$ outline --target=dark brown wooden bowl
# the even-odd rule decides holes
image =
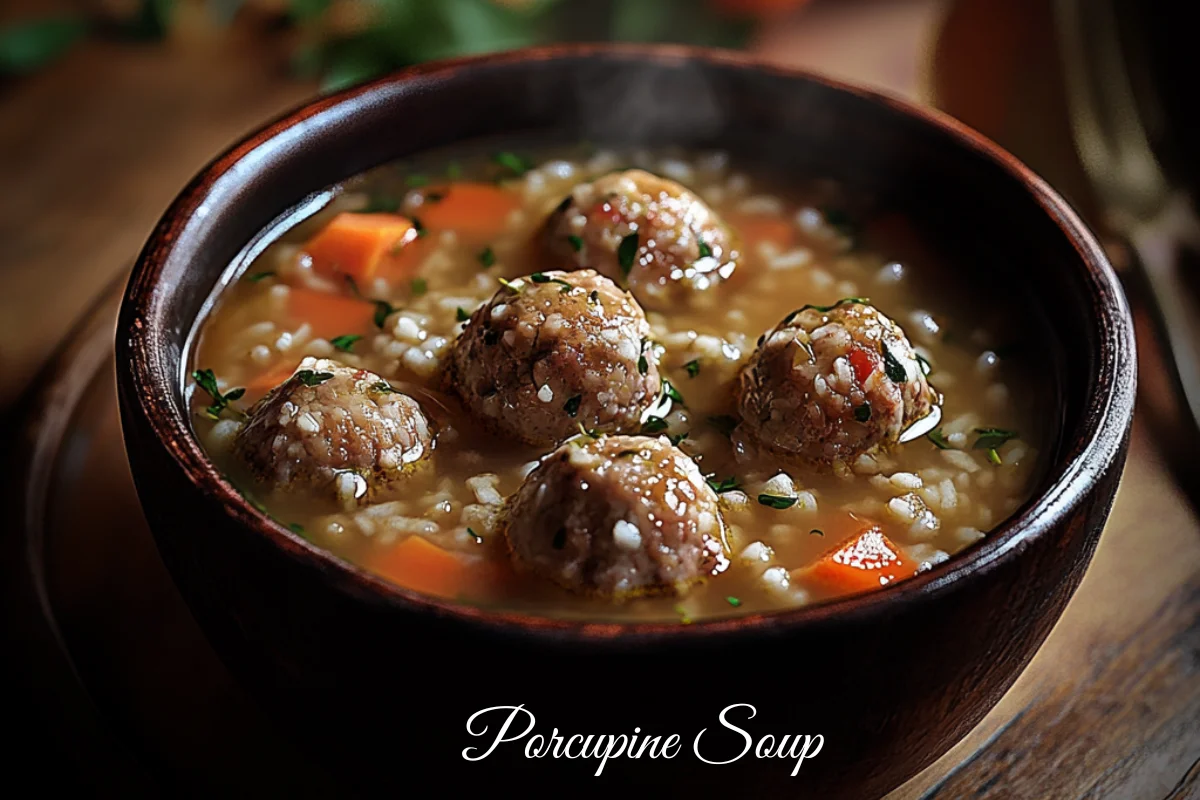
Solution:
[[[729,53],[668,47],[586,46],[550,48],[426,65],[311,103],[254,133],[208,166],[173,203],[142,252],[120,312],[117,343],[122,420],[140,498],[172,575],[222,657],[304,743],[358,786],[406,789],[415,774],[446,789],[504,779],[580,795],[632,784],[647,792],[751,794],[769,790],[823,797],[876,797],[928,764],[968,731],[1010,686],[1049,632],[1085,571],[1111,504],[1124,460],[1133,409],[1135,370],[1133,333],[1121,289],[1095,240],[1061,198],[1013,158],[967,128],[934,112]],[[1037,359],[1057,384],[1057,401],[1046,408],[1058,435],[1033,498],[987,538],[936,569],[882,592],[783,613],[685,625],[590,624],[530,618],[453,605],[395,587],[305,542],[248,505],[208,460],[193,434],[182,391],[186,342],[203,304],[263,227],[306,195],[383,162],[434,147],[500,133],[597,142],[717,146],[765,158],[783,174],[835,179],[879,209],[901,210],[924,238],[952,250],[964,280],[1008,289],[997,301],[1023,307],[1039,320]],[[679,734],[683,745],[673,760],[612,760],[598,778],[595,761],[527,760],[520,741],[474,763],[461,754],[490,740],[467,735],[467,717],[483,707],[519,704],[536,714],[537,732]],[[733,758],[744,741],[717,721],[722,708],[740,702],[756,706],[756,717],[734,716],[751,735],[822,734],[824,749],[791,778],[792,761],[747,756],[723,766],[705,765],[693,755],[692,740],[705,727],[704,754],[709,760]]]

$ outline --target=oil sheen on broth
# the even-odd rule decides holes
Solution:
[[[1046,423],[1033,412],[1048,395],[1021,353],[1031,334],[1012,310],[952,286],[898,214],[847,215],[834,186],[789,186],[715,152],[480,147],[384,166],[337,187],[327,205],[271,243],[219,297],[195,344],[192,401],[196,430],[218,464],[254,503],[307,540],[404,586],[462,602],[559,617],[680,621],[790,607],[889,585],[936,564],[983,537],[1023,502],[1035,477]]]

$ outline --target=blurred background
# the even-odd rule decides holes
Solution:
[[[1186,4],[1173,0],[0,0],[0,413],[9,410],[77,320],[107,288],[121,281],[158,217],[193,174],[224,148],[265,121],[317,95],[420,61],[560,41],[666,41],[736,48],[940,108],[993,138],[1028,163],[1075,206],[1104,242],[1131,298],[1138,326],[1140,379],[1139,412],[1123,488],[1087,580],[1027,674],[977,730],[895,797],[1197,797],[1200,787],[1200,472],[1194,465],[1200,419],[1200,244],[1194,200],[1200,167],[1193,85],[1200,71]],[[95,580],[80,583],[61,607],[117,667],[100,679],[114,705],[129,709],[131,734],[191,779],[224,758],[236,766],[245,743],[265,747],[211,664],[194,632],[170,614],[145,616],[145,599],[97,560]],[[164,647],[175,648],[194,671],[158,675]],[[172,706],[146,686],[193,681]],[[204,731],[231,730],[223,752]],[[22,729],[31,753],[45,745],[30,729]],[[119,436],[109,397],[110,438]],[[125,484],[110,493],[132,504]],[[135,640],[130,615],[146,628]],[[115,510],[109,527],[126,525]]]

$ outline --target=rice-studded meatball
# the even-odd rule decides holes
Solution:
[[[536,446],[554,446],[583,427],[600,432],[613,433],[639,431],[643,413],[658,400],[661,388],[656,349],[650,344],[650,327],[641,308],[632,297],[595,271],[537,273],[506,285],[470,317],[455,347],[447,379],[470,411],[492,429]]]
[[[694,584],[728,567],[724,526],[717,497],[692,459],[662,437],[630,436],[590,437],[583,434],[550,454],[528,477],[511,500],[507,513],[506,535],[516,564],[576,592],[617,599],[646,594],[683,594]]]
[[[545,231],[546,248],[557,260],[593,268],[628,287],[647,308],[662,309],[689,302],[733,273],[739,253],[735,234],[702,200],[679,184],[637,169],[607,175],[575,187],[549,218]]]
[[[274,489],[329,490],[346,504],[362,501],[429,458],[434,447],[435,428],[415,399],[393,389],[389,383],[370,371],[348,367],[336,361],[309,357],[300,362],[295,373],[251,408],[248,420],[235,437],[234,449],[257,478]]]
[[[738,431],[772,452],[817,465],[847,463],[864,453],[894,445],[906,427],[930,414],[939,399],[902,328],[870,304],[851,298],[830,307],[806,307],[786,316],[781,323],[765,335],[740,375],[738,399],[742,421]]]

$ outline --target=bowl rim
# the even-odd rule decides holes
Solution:
[[[427,62],[300,104],[245,136],[204,167],[177,196],[155,227],[137,261],[122,301],[117,338],[120,368],[121,404],[137,414],[197,492],[221,504],[229,523],[248,535],[263,536],[285,557],[300,563],[311,575],[360,600],[493,633],[527,635],[550,642],[632,645],[661,640],[694,641],[699,637],[789,633],[894,613],[900,608],[931,601],[1017,557],[1033,539],[1051,534],[1120,458],[1132,420],[1136,381],[1133,323],[1121,285],[1101,246],[1068,203],[1025,165],[986,137],[942,112],[903,99],[740,52],[683,45],[592,43],[551,45]],[[180,231],[187,225],[215,183],[259,149],[326,110],[349,104],[395,84],[447,76],[466,68],[484,69],[524,62],[594,58],[618,57],[662,64],[696,61],[816,84],[868,100],[948,135],[957,145],[989,161],[1013,177],[1072,244],[1090,289],[1100,345],[1093,392],[1081,410],[1077,431],[1044,476],[1045,487],[984,538],[934,568],[881,591],[848,596],[794,608],[692,621],[623,622],[550,617],[464,604],[419,593],[389,581],[302,538],[247,501],[206,454],[187,417],[172,401],[178,375],[166,369],[162,348],[166,338],[157,336],[166,296],[159,279]]]

